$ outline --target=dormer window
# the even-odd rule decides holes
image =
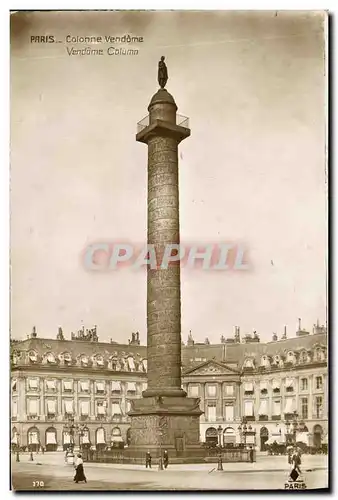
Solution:
[[[29,354],[29,360],[32,362],[36,362],[37,360],[37,355],[35,351],[30,351]]]
[[[46,358],[48,363],[55,363],[55,358],[54,354],[50,353],[48,353]]]
[[[244,365],[244,369],[253,369],[254,367],[253,360],[251,359],[247,359],[246,361],[245,359]]]
[[[317,349],[316,347],[314,359],[317,361],[324,361],[325,359],[325,355],[322,349],[323,348],[318,347]]]
[[[268,367],[270,363],[268,358],[267,356],[263,356],[261,359],[261,366],[266,368]]]
[[[304,349],[300,354],[300,362],[302,363],[306,363],[308,360],[308,354]]]
[[[127,359],[129,368],[131,372],[135,371],[135,367],[134,360],[132,356],[129,356]]]
[[[89,361],[88,356],[84,355],[82,356],[81,357],[81,364],[85,366],[87,366]]]
[[[99,366],[103,366],[104,363],[103,358],[102,356],[97,356],[96,359],[96,364]]]
[[[286,360],[289,364],[290,363],[294,364],[295,360],[295,354],[291,351],[290,350],[287,354],[287,356]]]
[[[280,355],[275,355],[273,359],[273,364],[278,367],[282,367],[283,365],[283,363]]]

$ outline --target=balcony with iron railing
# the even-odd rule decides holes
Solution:
[[[188,128],[189,128],[189,118],[182,115],[176,114],[176,125],[181,127]],[[150,115],[147,115],[147,116],[137,123],[137,133],[141,132],[142,131],[147,127],[150,125]]]

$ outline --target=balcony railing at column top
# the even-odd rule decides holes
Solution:
[[[186,128],[189,128],[189,118],[182,115],[176,114],[176,125]],[[137,133],[138,133],[145,129],[150,123],[150,119],[148,114],[147,116],[137,123]]]

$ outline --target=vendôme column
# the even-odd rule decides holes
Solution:
[[[180,262],[172,263],[162,269],[161,265],[165,247],[169,245],[178,245],[180,241],[179,218],[178,152],[178,144],[191,134],[189,128],[176,125],[177,108],[173,97],[162,87],[152,98],[148,108],[149,114],[149,123],[137,136],[137,140],[148,144],[148,245],[152,245],[156,252],[157,269],[152,269],[148,265],[147,286],[147,337],[148,389],[143,393],[143,397],[160,396],[187,396],[181,387],[181,305],[180,282]],[[161,79],[159,68],[159,85],[166,85],[165,76]],[[159,64],[164,63],[164,58]]]
[[[200,452],[199,439],[199,418],[201,414],[199,398],[189,398],[181,387],[181,315],[180,262],[161,268],[163,254],[167,245],[178,245],[180,241],[179,219],[178,145],[184,139],[190,136],[187,119],[176,114],[177,107],[173,98],[164,88],[168,78],[167,70],[163,55],[159,63],[158,80],[160,88],[152,98],[148,108],[149,116],[138,124],[136,140],[148,145],[148,245],[152,245],[156,253],[157,268],[148,267],[147,276],[147,333],[148,387],[142,398],[132,400],[129,415],[131,419],[131,440],[128,453],[133,459],[144,460],[145,451],[149,451],[158,458],[164,446],[171,456],[189,460],[189,456],[196,456]]]

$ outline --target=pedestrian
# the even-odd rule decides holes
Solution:
[[[163,457],[164,468],[166,469],[168,466],[169,462],[168,451],[166,450],[164,450]]]
[[[250,458],[250,462],[253,463],[254,461],[254,451],[251,445],[250,448],[249,454]]]
[[[299,452],[296,449],[292,457],[292,461],[293,469],[295,469],[300,475],[301,473],[300,467],[301,463],[301,460]]]
[[[74,482],[78,483],[79,482],[84,481],[86,484],[87,482],[86,477],[84,473],[83,462],[81,454],[78,454],[74,465],[76,472],[74,478]]]
[[[150,453],[149,450],[148,450],[146,454],[146,468],[149,468],[147,467],[151,468],[151,460],[152,458]]]

